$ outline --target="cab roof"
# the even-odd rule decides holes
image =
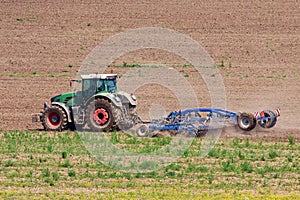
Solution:
[[[115,79],[117,76],[117,74],[90,74],[88,75],[81,75],[81,78],[84,79]]]

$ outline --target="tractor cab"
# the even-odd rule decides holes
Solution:
[[[72,93],[75,98],[73,98],[72,106],[76,105],[80,105],[85,102],[89,100],[92,97],[99,94],[112,93],[118,92],[117,91],[117,74],[90,74],[88,75],[81,75],[81,80],[71,80],[70,83],[70,87],[72,88],[73,82],[78,83],[80,84],[81,88],[80,90],[76,90],[79,88],[73,88],[76,91]]]
[[[90,98],[92,96],[99,93],[113,93],[117,91],[117,80],[116,82],[117,75],[115,74],[91,74],[87,75],[83,75],[81,76],[82,80],[82,96],[84,100],[86,100]]]
[[[116,81],[117,75],[115,74],[91,74],[87,75],[83,75],[81,76],[82,80],[82,91],[93,91],[94,93],[103,92],[113,93],[117,91],[117,85]]]

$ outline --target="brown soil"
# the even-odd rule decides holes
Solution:
[[[189,36],[201,44],[218,64],[223,61],[225,67],[219,68],[225,85],[227,100],[227,109],[235,111],[244,111],[251,112],[280,107],[283,112],[276,127],[269,131],[255,130],[252,135],[263,135],[271,138],[288,134],[299,135],[300,86],[300,26],[299,1],[274,1],[270,2],[260,1],[249,2],[225,1],[156,1],[152,3],[143,0],[134,2],[126,0],[119,3],[107,0],[100,3],[93,1],[66,1],[53,3],[49,1],[34,2],[30,1],[2,1],[0,5],[0,95],[0,130],[21,130],[42,128],[40,124],[31,124],[31,114],[40,111],[44,101],[48,101],[52,96],[69,91],[69,85],[68,81],[74,77],[82,62],[91,50],[107,38],[126,30],[143,27],[160,27],[173,29]],[[150,49],[133,52],[120,58],[115,63],[162,63],[171,65],[182,66],[187,62],[177,56],[167,53]],[[151,85],[137,91],[139,98],[139,112],[143,114],[152,102],[156,102],[167,105],[166,111],[177,109],[177,104],[172,102],[173,96],[167,92],[162,96],[157,92],[163,89]],[[206,87],[201,79],[192,68],[184,68],[176,67],[177,70],[189,75],[188,79],[197,94],[200,106],[209,106],[210,101]],[[116,73],[121,73],[122,69],[116,69]]]

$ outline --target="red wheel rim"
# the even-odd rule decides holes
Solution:
[[[99,125],[103,125],[107,123],[108,122],[109,116],[108,112],[103,108],[98,108],[98,110],[97,108],[93,114],[93,118]]]
[[[58,112],[53,111],[49,113],[47,119],[48,124],[49,124],[54,127],[58,127],[60,123],[60,116]]]

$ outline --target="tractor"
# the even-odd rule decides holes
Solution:
[[[71,80],[70,85],[71,87],[73,82],[81,84],[81,91],[74,91],[58,95],[51,98],[51,104],[49,105],[46,101],[44,104],[44,110],[37,114],[32,114],[32,122],[41,122],[45,130],[50,131],[60,131],[68,129],[74,130],[83,128],[87,125],[90,130],[97,131],[107,131],[117,129],[122,129],[122,130],[131,128],[134,124],[136,105],[136,97],[132,94],[117,90],[117,74],[91,74],[87,75],[81,75],[81,80]]]

